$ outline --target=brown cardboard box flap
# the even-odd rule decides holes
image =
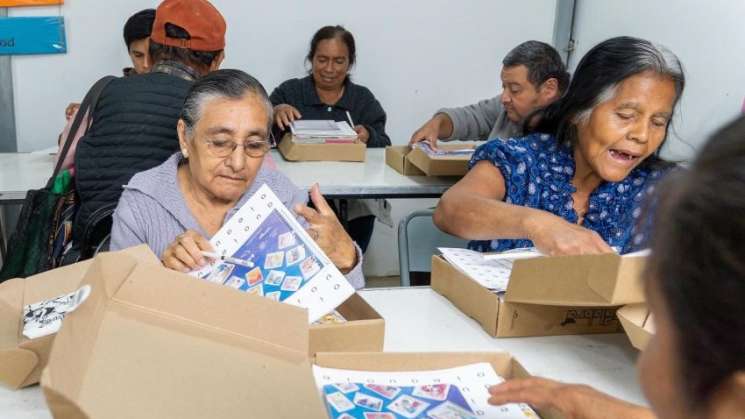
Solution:
[[[407,155],[411,152],[411,148],[408,146],[387,146],[385,152],[386,160],[386,164],[401,174],[407,176],[423,176],[426,174],[415,166],[407,159]]]
[[[339,351],[352,352],[369,352],[382,351],[384,344],[385,322],[378,312],[367,303],[359,294],[355,293],[336,309],[348,321],[338,324],[330,324],[310,325],[310,344],[309,355],[313,356],[316,352],[335,352]]]
[[[283,137],[278,146],[280,152],[287,161],[340,161],[361,162],[365,160],[366,152],[366,144],[360,142],[339,144],[300,144],[292,141],[292,136],[288,134]]]
[[[50,299],[70,292],[76,288],[91,263],[86,261],[49,271],[26,278],[11,279],[0,284],[0,382],[13,389],[24,387],[38,382],[41,370],[47,361],[51,339],[46,337],[31,340],[22,335],[23,327],[23,310],[26,305]]]
[[[468,170],[468,163],[471,159],[471,155],[465,156],[461,155],[455,156],[443,156],[433,157],[429,155],[424,151],[418,148],[413,148],[406,157],[408,161],[429,176],[463,176]],[[474,148],[474,145],[460,145],[444,144],[440,143],[437,148],[444,149],[453,149]]]
[[[374,353],[366,353],[362,352],[352,353],[337,352],[339,353],[318,353],[315,357],[315,364],[322,367],[344,369],[370,371],[418,371],[453,368],[470,364],[484,362],[490,363],[497,374],[506,379],[519,378],[527,378],[531,376],[518,361],[508,353],[504,352],[438,352],[416,353],[396,352]],[[558,419],[561,417],[551,412],[538,410],[543,419]]]
[[[141,417],[145,411],[149,417],[202,418],[206,417],[243,418],[249,410],[254,417],[323,417],[324,411],[316,391],[307,357],[308,345],[307,312],[303,309],[253,296],[160,267],[137,262],[133,257],[103,253],[95,259],[84,280],[92,289],[87,301],[67,317],[56,339],[48,367],[43,371],[42,382],[49,406],[56,418],[76,417],[79,413],[91,417],[122,418]],[[265,402],[278,394],[293,394],[293,403],[273,404]]]
[[[435,291],[449,299],[456,307],[475,320],[492,336],[497,336],[497,322],[500,306],[498,295],[484,287],[452,266],[440,256],[432,256],[431,286]]]
[[[620,256],[616,254],[553,257],[541,257],[515,261],[508,286],[505,299],[509,302],[562,306],[614,306],[645,301],[641,277],[646,256]]]
[[[644,349],[655,332],[655,327],[653,317],[645,304],[634,304],[622,307],[618,310],[617,315],[629,339],[634,347],[640,350]]]

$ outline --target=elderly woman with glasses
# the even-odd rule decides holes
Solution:
[[[188,94],[177,128],[181,151],[176,153],[161,165],[135,175],[125,187],[113,217],[110,248],[114,250],[145,243],[159,256],[166,267],[186,273],[207,263],[202,251],[213,251],[209,240],[263,184],[268,185],[287,207],[295,210],[301,223],[332,261],[357,289],[365,285],[361,267],[362,253],[342,227],[316,185],[309,192],[314,208],[307,207],[308,193],[299,189],[281,173],[266,167],[263,159],[270,147],[269,135],[272,119],[272,106],[262,85],[254,78],[239,70],[219,70],[197,81]]]

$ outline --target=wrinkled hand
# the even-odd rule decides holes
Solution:
[[[295,212],[307,220],[309,226],[307,230],[309,234],[340,271],[345,274],[352,270],[357,265],[357,252],[353,241],[343,228],[333,211],[321,194],[318,184],[314,184],[310,191],[310,197],[316,209],[303,205],[296,205]]]
[[[566,419],[589,419],[593,418],[616,419],[651,419],[655,417],[648,409],[614,398],[585,385],[566,384],[542,378],[534,378],[510,380],[495,386],[489,389],[490,396],[489,403],[493,405],[500,405],[510,403],[526,403],[544,412],[550,412]]]
[[[434,149],[436,149],[440,128],[441,121],[436,115],[423,125],[411,136],[409,144],[410,146],[423,141],[428,143]]]
[[[192,230],[188,230],[177,237],[166,249],[163,253],[161,258],[162,264],[168,268],[182,272],[189,272],[204,266],[207,262],[201,251],[213,251],[213,248],[207,239],[203,237],[198,233]]]
[[[360,125],[355,125],[354,130],[358,135],[358,139],[363,143],[367,144],[367,143],[369,139],[370,135],[368,131],[364,126]]]
[[[71,103],[66,107],[65,112],[65,116],[66,120],[70,120],[75,113],[80,107],[80,103]]]
[[[531,225],[528,236],[540,252],[550,256],[592,254],[612,253],[613,249],[602,239],[598,233],[578,225],[570,223],[559,217],[546,212],[540,211],[532,215]]]
[[[283,130],[288,129],[290,125],[294,120],[302,118],[301,113],[294,107],[290,105],[286,104],[281,104],[274,107],[274,122],[279,128]]]

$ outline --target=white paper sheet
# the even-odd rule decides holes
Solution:
[[[34,339],[53,334],[58,332],[66,315],[72,312],[80,306],[88,297],[91,291],[90,285],[85,285],[76,291],[51,299],[27,305],[24,308],[24,320],[23,335],[30,339]]]
[[[199,278],[233,287],[243,291],[308,309],[310,324],[332,311],[354,293],[354,289],[298,222],[293,214],[282,203],[267,185],[263,185],[214,236],[210,241],[218,255],[232,257],[252,262],[255,267],[247,267],[219,261],[213,261],[203,268],[191,273]]]
[[[498,260],[485,260],[481,252],[458,248],[438,248],[445,259],[456,268],[483,286],[495,292],[505,292],[508,284],[514,259],[509,258]],[[528,249],[518,249],[522,252]],[[536,256],[540,256],[540,254],[536,252]]]
[[[525,404],[511,404],[496,406],[488,405],[488,387],[505,381],[494,370],[489,363],[478,363],[450,369],[404,372],[380,372],[345,370],[314,366],[313,370],[320,396],[324,399],[331,418],[336,419],[367,418],[408,418],[423,417],[437,419],[444,418],[513,419],[538,418],[534,410]]]

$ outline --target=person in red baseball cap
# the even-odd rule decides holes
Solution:
[[[219,11],[208,0],[165,0],[157,8],[150,38],[149,52],[152,65],[150,73],[112,80],[104,89],[92,114],[92,123],[86,135],[80,139],[75,156],[76,183],[80,204],[73,228],[73,246],[89,241],[84,232],[97,228],[100,220],[107,221],[102,215],[111,214],[122,192],[122,185],[126,185],[134,174],[159,165],[179,149],[176,125],[186,96],[194,81],[219,68],[224,58],[226,23]],[[85,255],[86,249],[80,250]]]

